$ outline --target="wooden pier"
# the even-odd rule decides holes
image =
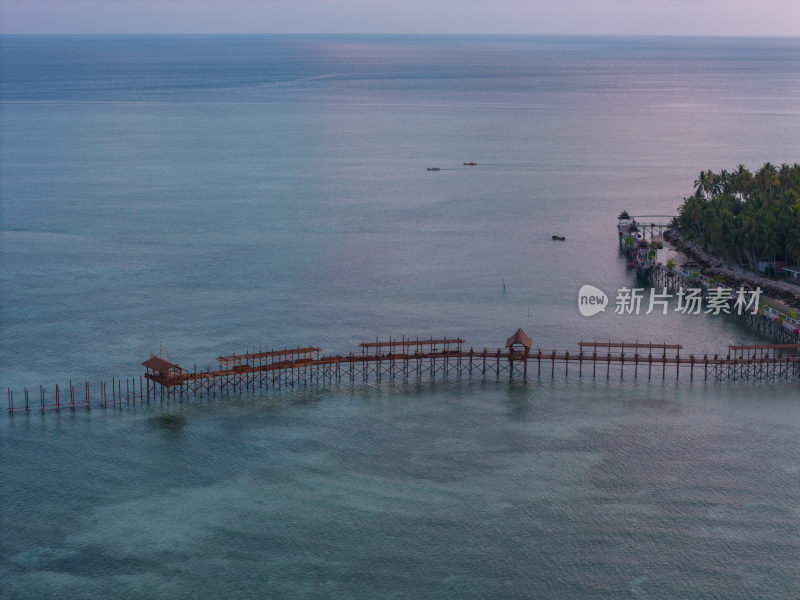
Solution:
[[[610,341],[581,341],[575,351],[533,349],[529,338],[521,329],[507,340],[505,349],[466,349],[462,338],[415,339],[405,338],[361,343],[358,352],[342,355],[322,355],[320,348],[313,346],[218,356],[219,368],[205,371],[188,370],[154,355],[144,362],[145,373],[137,378],[114,379],[91,388],[87,382],[80,388],[69,384],[62,399],[62,389],[47,390],[41,385],[35,397],[25,388],[21,397],[8,390],[8,410],[9,414],[85,409],[118,409],[144,404],[183,401],[188,399],[239,394],[257,390],[291,388],[344,383],[477,378],[495,381],[532,378],[597,378],[682,380],[753,381],[800,380],[800,344],[733,345],[723,354],[686,355],[681,344]]]
[[[181,401],[185,399],[314,385],[470,377],[493,379],[577,377],[662,380],[767,381],[800,379],[800,346],[796,319],[767,309],[760,312],[742,311],[741,317],[779,343],[756,345],[731,345],[724,354],[682,354],[683,344],[613,341],[579,341],[576,351],[532,349],[532,340],[520,329],[507,339],[504,349],[466,349],[462,338],[392,338],[360,343],[358,351],[343,355],[324,355],[317,345],[217,356],[217,369],[189,370],[153,354],[143,364],[145,372],[137,378],[116,379],[91,386],[87,381],[80,392],[70,381],[65,399],[59,386],[49,390],[40,385],[37,395],[24,388],[21,396],[8,389],[8,414],[100,408],[115,409],[143,403]],[[625,211],[618,216],[619,250],[625,254],[639,277],[651,285],[673,290],[699,287],[704,299],[716,284],[694,272],[662,268],[646,239],[662,235],[669,226],[666,216],[631,216]]]
[[[673,217],[666,215],[627,215],[627,212],[623,211],[618,218],[619,225],[627,224],[629,229],[631,224],[635,226],[633,231],[638,231],[642,233],[644,238],[651,238],[662,236],[665,231],[669,228]]]

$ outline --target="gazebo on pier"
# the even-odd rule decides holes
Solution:
[[[159,357],[151,355],[149,359],[140,364],[146,367],[145,377],[153,381],[157,381],[163,385],[170,385],[170,382],[180,377],[181,374],[187,372],[178,365],[171,363]]]
[[[532,343],[531,339],[520,327],[514,334],[507,339],[505,345],[509,352],[509,358],[519,358],[528,357]]]

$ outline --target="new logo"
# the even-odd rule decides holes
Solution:
[[[578,306],[580,313],[584,316],[588,317],[604,311],[608,303],[608,297],[603,291],[592,285],[583,285],[580,289],[578,295]]]

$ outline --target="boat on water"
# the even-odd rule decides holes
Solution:
[[[552,240],[555,241],[565,241],[565,236],[552,235]]]
[[[464,161],[463,166],[477,166],[477,163],[475,162],[465,162]]]
[[[431,167],[427,168],[427,171],[440,171],[441,169],[437,167]]]

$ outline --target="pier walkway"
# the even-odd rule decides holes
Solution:
[[[38,393],[24,388],[21,396],[8,388],[8,414],[99,408],[119,408],[143,403],[171,401],[268,389],[340,383],[472,377],[491,379],[578,377],[633,379],[751,381],[800,380],[800,320],[767,307],[756,313],[745,311],[740,316],[778,343],[773,344],[729,346],[724,354],[686,354],[681,344],[610,341],[580,341],[576,350],[532,348],[531,339],[520,329],[507,339],[504,349],[466,349],[463,338],[393,338],[360,343],[358,351],[343,355],[323,355],[320,347],[306,346],[219,356],[217,369],[189,370],[154,354],[142,363],[146,371],[138,377],[102,381],[94,387],[85,381],[81,391],[69,381],[65,398],[59,385],[51,390],[39,385]],[[663,235],[669,226],[665,216],[631,216],[625,211],[618,216],[618,233],[620,248],[639,277],[651,285],[670,289],[699,287],[704,298],[720,284],[687,269],[665,269],[656,258],[657,243],[651,238]]]
[[[470,378],[502,380],[567,377],[592,378],[755,381],[800,380],[800,344],[730,345],[724,355],[686,355],[681,344],[599,341],[580,341],[576,350],[551,350],[533,349],[526,334],[520,330],[506,341],[505,349],[466,349],[462,338],[416,339],[403,338],[361,343],[358,352],[342,355],[322,355],[320,348],[313,346],[218,356],[219,368],[201,371],[190,371],[154,355],[144,362],[145,373],[137,378],[112,379],[110,384],[101,381],[94,392],[86,382],[81,393],[70,383],[65,401],[58,386],[52,391],[40,386],[37,395],[24,388],[22,398],[8,389],[8,410],[9,414],[99,408],[119,408],[143,403],[181,401],[194,397],[222,396],[256,390],[342,383]]]

